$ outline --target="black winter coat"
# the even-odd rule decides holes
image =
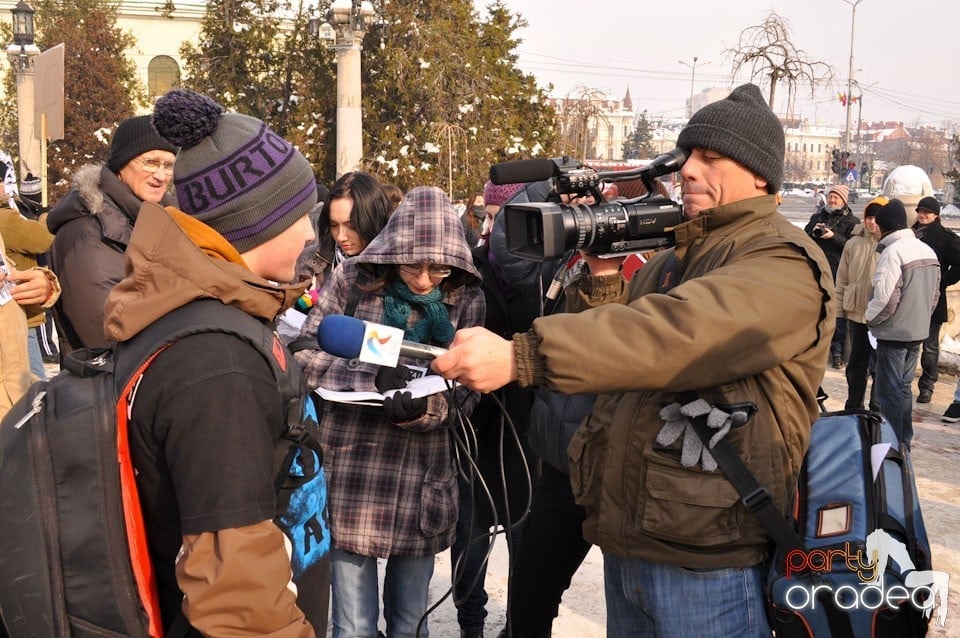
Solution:
[[[535,468],[535,458],[529,452],[527,436],[534,397],[533,388],[522,388],[514,381],[493,393],[482,395],[471,417],[478,441],[478,466],[497,506],[498,523],[504,524],[508,512],[504,505],[508,504],[510,518],[515,522],[524,514],[529,494],[527,488],[527,469],[533,475]],[[506,339],[511,339],[514,333],[527,331],[539,312],[539,304],[536,298],[523,294],[504,282],[488,259],[488,246],[473,248],[474,263],[482,276],[482,287],[486,301],[485,327]],[[492,515],[483,489],[475,488],[474,495],[482,526],[493,525]],[[516,437],[501,425],[507,422],[494,396],[502,402],[516,429]],[[501,458],[506,481],[507,498],[504,498],[504,486],[500,468]],[[526,465],[520,456],[517,446],[518,440],[526,458]]]
[[[926,225],[914,224],[913,229],[917,237],[933,249],[937,256],[941,268],[940,289],[940,297],[937,305],[931,317],[932,321],[943,323],[948,319],[946,288],[951,285],[960,281],[960,237],[953,231],[944,227],[939,216],[930,224]]]
[[[852,235],[854,229],[859,223],[858,219],[854,216],[848,207],[844,206],[842,210],[830,212],[823,208],[814,213],[804,228],[805,231],[823,251],[830,265],[834,280],[835,280],[845,244]],[[824,239],[813,234],[813,229],[818,223],[822,223],[835,234],[829,239]]]

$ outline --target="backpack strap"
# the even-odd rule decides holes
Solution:
[[[239,309],[212,299],[205,299],[192,302],[167,314],[150,325],[132,339],[115,346],[114,377],[117,393],[116,415],[117,433],[117,451],[120,474],[121,494],[129,553],[137,589],[146,607],[150,636],[163,636],[156,582],[146,538],[146,533],[129,443],[129,420],[132,410],[132,400],[144,372],[161,352],[178,339],[195,334],[214,332],[232,334],[242,339],[258,350],[270,366],[277,383],[281,399],[287,410],[284,438],[304,439],[308,437],[301,425],[291,414],[299,415],[305,396],[305,388],[299,369],[270,326]],[[179,633],[186,621],[178,617],[174,625]]]
[[[768,490],[761,485],[726,438],[722,438],[711,448],[709,443],[713,434],[706,422],[707,415],[690,418],[691,424],[705,447],[709,449],[721,470],[740,495],[742,502],[749,511],[753,513],[781,549],[788,551],[805,549],[804,541],[790,525],[774,503]]]

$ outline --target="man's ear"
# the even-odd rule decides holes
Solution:
[[[768,180],[758,175],[754,175],[755,187],[759,190],[763,190],[761,191],[767,192]]]

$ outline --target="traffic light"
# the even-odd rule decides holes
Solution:
[[[837,174],[844,175],[849,170],[853,168],[854,166],[853,162],[850,161],[850,153],[844,150],[841,154],[840,170]]]
[[[831,164],[831,171],[835,174],[840,174],[840,153],[838,149],[833,149],[831,152],[832,159]]]

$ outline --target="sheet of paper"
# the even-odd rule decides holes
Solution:
[[[871,446],[871,461],[873,481],[876,481],[879,472],[882,466],[882,463],[887,453],[891,447],[891,443],[882,443]]]
[[[411,380],[406,388],[391,390],[383,394],[369,391],[336,391],[321,387],[316,388],[315,392],[325,400],[362,405],[380,405],[387,396],[392,396],[397,393],[407,391],[417,398],[439,393],[448,390],[445,379],[438,375],[428,375]]]

